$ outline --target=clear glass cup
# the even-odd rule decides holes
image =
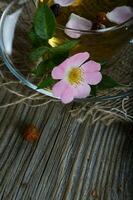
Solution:
[[[37,86],[39,80],[31,75],[33,64],[28,58],[28,56],[31,50],[31,45],[27,36],[32,24],[33,16],[36,9],[35,5],[33,1],[21,0],[15,0],[11,3],[10,3],[3,13],[1,18],[0,27],[0,52],[3,60],[6,66],[11,72],[14,75],[25,85],[34,90],[48,96],[56,98],[53,95],[50,89],[38,89]],[[120,25],[117,25],[112,27],[99,30],[84,31],[78,30],[69,29],[68,28],[69,32],[78,33],[81,35],[79,44],[75,51],[71,52],[72,54],[79,52],[88,51],[90,54],[92,59],[99,62],[105,62],[109,67],[104,73],[110,74],[116,77],[117,81],[123,84],[127,84],[131,82],[131,80],[126,80],[124,78],[125,75],[124,70],[118,69],[118,71],[123,71],[118,74],[115,64],[118,59],[122,59],[122,52],[124,52],[124,48],[127,43],[132,42],[133,32],[133,18]],[[114,93],[109,89],[106,93],[102,93],[95,97],[91,96],[85,99],[88,101],[90,100],[93,101],[106,100],[113,99],[126,96],[132,94],[132,89],[126,92],[118,90],[118,91]],[[60,44],[69,38],[64,32],[65,26],[58,24],[56,29],[56,33],[54,37],[50,40],[50,44],[53,46]],[[129,72],[130,79],[131,73]]]

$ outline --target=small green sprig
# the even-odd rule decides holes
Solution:
[[[36,11],[33,21],[33,25],[30,32],[29,33],[29,37],[33,48],[29,56],[30,60],[34,62],[38,63],[35,69],[32,70],[32,72],[35,76],[42,77],[46,74],[47,74],[47,78],[46,76],[43,81],[40,82],[38,86],[39,88],[43,88],[49,86],[51,86],[53,83],[50,72],[55,66],[59,64],[63,61],[69,56],[70,52],[79,42],[79,40],[68,40],[61,44],[56,47],[51,47],[49,44],[49,39],[50,39],[54,36],[56,29],[56,20],[54,15],[52,11],[48,6],[47,4],[39,4],[39,5]]]

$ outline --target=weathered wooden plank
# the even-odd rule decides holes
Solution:
[[[80,124],[74,119],[73,119],[68,111],[68,108],[58,103],[53,103],[48,106],[37,108],[31,108],[23,104],[6,109],[1,110],[0,119],[0,199],[12,199],[17,200],[22,199],[27,200],[31,199],[36,200],[65,200],[92,200],[97,199],[106,200],[132,200],[133,196],[132,186],[133,180],[133,176],[132,172],[133,168],[133,142],[128,136],[128,125],[120,123],[117,123],[107,127],[103,124],[99,122],[91,126],[89,118],[82,124]],[[22,136],[22,130],[26,123],[33,123],[40,129],[41,135],[39,141],[33,144],[31,144],[24,140]],[[11,95],[7,95],[3,88],[0,92],[1,94],[0,105],[5,101],[11,101]]]

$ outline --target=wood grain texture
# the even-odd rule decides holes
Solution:
[[[90,123],[89,118],[82,124],[78,123],[75,119],[72,118],[69,112],[70,107],[66,107],[58,103],[52,103],[48,106],[37,108],[31,108],[23,104],[15,106],[14,107],[0,110],[0,200],[98,200],[133,200],[133,192],[132,188],[133,182],[133,141],[129,134],[129,124],[116,123],[112,124],[109,128],[99,122],[92,126]],[[32,145],[23,139],[22,135],[24,126],[28,123],[34,123],[39,129],[41,134],[39,140]],[[0,92],[0,104],[6,101],[11,101],[12,97],[3,88]]]

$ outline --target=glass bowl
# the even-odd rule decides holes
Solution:
[[[3,60],[6,66],[15,77],[23,84],[36,91],[45,95],[54,98],[58,98],[53,95],[51,90],[46,88],[42,89],[38,89],[37,85],[39,80],[31,75],[31,71],[34,64],[29,60],[28,56],[32,48],[28,37],[28,33],[30,30],[32,23],[34,14],[36,9],[35,5],[33,1],[21,0],[15,0],[11,3],[10,3],[3,13],[1,18],[0,25],[0,53]],[[108,67],[104,69],[104,73],[110,75],[117,81],[125,86],[130,84],[132,81],[133,69],[131,61],[132,61],[133,51],[132,44],[128,45],[128,43],[132,43],[133,31],[133,18],[132,18],[121,25],[117,25],[112,27],[99,30],[85,31],[69,29],[67,31],[81,35],[80,39],[80,43],[76,49],[76,50],[71,53],[76,53],[84,51],[88,51],[93,59],[98,62],[104,62]],[[115,99],[127,96],[132,94],[132,89],[130,86],[128,89],[122,88],[116,89],[109,89],[105,91],[100,92],[96,97],[90,96],[84,100],[87,101],[97,101]],[[65,26],[57,24],[56,33],[54,37],[49,41],[52,47],[62,43],[64,41],[69,38],[65,33]],[[130,54],[131,59],[127,63],[127,58]]]

